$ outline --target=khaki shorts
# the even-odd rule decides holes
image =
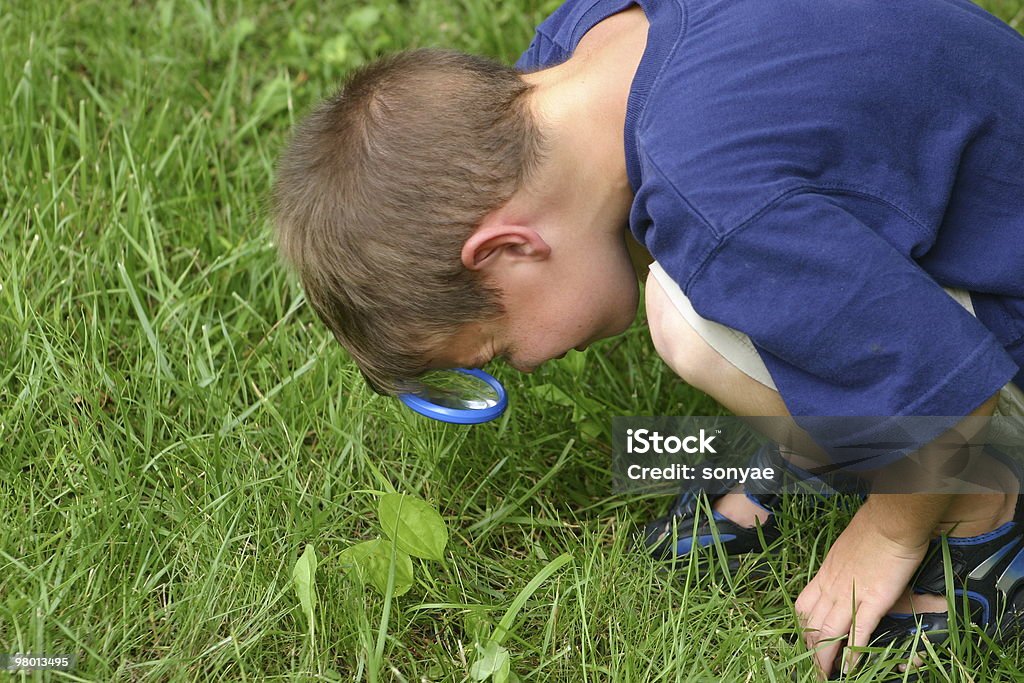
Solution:
[[[733,365],[750,377],[773,390],[777,388],[758,352],[748,336],[739,331],[702,317],[695,311],[689,300],[677,284],[657,262],[650,264],[650,270],[682,316],[707,343]],[[1008,383],[1000,390],[995,415],[1009,417],[1024,417],[1024,392],[1014,384]],[[946,289],[947,293],[973,315],[975,314],[969,293],[963,290]]]

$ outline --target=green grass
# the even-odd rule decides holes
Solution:
[[[514,59],[553,2],[380,1],[369,11],[349,2],[13,1],[0,10],[0,472],[0,652],[78,653],[77,670],[44,677],[91,681],[178,681],[292,679],[466,680],[475,657],[474,638],[497,624],[519,595],[526,597],[504,641],[520,680],[591,681],[719,680],[764,681],[814,680],[807,655],[796,642],[792,603],[850,511],[793,521],[770,577],[698,579],[691,567],[671,575],[630,547],[636,526],[661,509],[665,501],[610,496],[610,420],[615,414],[716,414],[716,405],[674,379],[654,355],[642,327],[524,377],[498,368],[513,397],[511,409],[496,423],[467,429],[430,423],[369,392],[306,306],[295,283],[278,267],[264,216],[273,163],[291,124],[349,68],[383,50],[439,44]],[[374,492],[391,488],[423,497],[438,506],[453,533],[444,562],[416,562],[417,584],[404,596],[386,600],[341,572],[337,556],[352,543],[377,536]],[[1016,653],[988,654],[966,639],[950,672],[951,680],[1009,680],[1021,677]],[[308,542],[318,553],[316,629],[311,637],[291,584],[292,566]],[[1003,0],[987,6],[1019,27],[1024,13],[1020,0]],[[525,595],[529,582],[565,552],[573,559]],[[574,409],[545,400],[544,385],[555,385],[584,407]]]

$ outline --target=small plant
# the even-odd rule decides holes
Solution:
[[[377,538],[351,545],[340,553],[342,570],[353,576],[363,585],[370,584],[385,598],[376,644],[368,660],[367,676],[371,682],[379,681],[383,663],[384,644],[389,621],[392,599],[408,592],[414,584],[412,557],[438,561],[443,560],[449,536],[445,522],[437,511],[424,501],[415,497],[397,493],[385,493],[378,502],[378,518],[386,538]],[[313,545],[308,544],[293,568],[293,584],[303,612],[306,616],[312,643],[315,626],[316,592],[315,575],[318,563]],[[341,679],[335,672],[324,673],[333,679]]]
[[[438,512],[422,499],[398,493],[389,493],[382,496],[378,503],[378,518],[387,540],[379,538],[352,545],[341,553],[342,569],[353,574],[363,583],[369,583],[383,595],[387,595],[387,587],[393,565],[394,569],[392,596],[400,596],[407,592],[414,583],[411,557],[439,561],[443,559],[449,535],[444,521]]]
[[[412,557],[442,562],[449,537],[447,526],[438,512],[422,499],[399,493],[386,493],[378,501],[378,518],[385,537],[361,542],[346,548],[340,555],[342,569],[359,580],[360,584],[373,586],[387,600],[381,626],[381,635],[385,632],[391,599],[405,594],[414,584]],[[516,596],[497,625],[492,628],[474,613],[472,629],[476,656],[470,668],[470,679],[481,682],[489,679],[497,683],[514,683],[519,680],[511,668],[511,654],[503,644],[511,631],[517,616],[532,594],[549,578],[573,559],[566,553],[548,563]],[[294,585],[303,611],[307,616],[312,636],[316,603],[315,578],[317,559],[313,547],[308,544],[293,570]],[[370,678],[375,681],[383,651],[383,638],[379,638],[376,657],[371,664]]]
[[[443,559],[449,535],[445,523],[438,512],[423,500],[400,493],[388,493],[381,497],[378,504],[378,516],[387,539],[379,538],[358,543],[347,548],[340,555],[342,570],[354,575],[362,584],[369,583],[383,595],[388,596],[388,583],[392,582],[390,594],[393,598],[407,593],[414,583],[411,557],[439,561]],[[319,562],[312,544],[308,544],[293,568],[293,584],[302,610],[306,617],[312,635],[315,619],[316,595],[315,574]]]
[[[572,561],[572,554],[564,553],[547,564],[520,592],[512,602],[499,622],[492,632],[476,642],[477,657],[470,669],[470,676],[475,681],[485,681],[489,678],[496,683],[516,683],[519,679],[511,669],[511,657],[508,649],[502,645],[511,632],[516,618],[527,601],[538,588],[561,568]]]
[[[314,612],[316,604],[315,575],[317,564],[316,552],[311,544],[307,544],[303,553],[297,561],[293,569],[293,583],[302,609],[307,618],[311,637],[314,629]]]

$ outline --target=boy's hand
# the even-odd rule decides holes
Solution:
[[[797,598],[795,607],[804,629],[805,641],[809,649],[818,649],[814,660],[824,678],[832,673],[836,658],[844,645],[860,647],[867,646],[879,622],[905,590],[923,559],[928,547],[927,534],[922,542],[920,534],[908,534],[913,540],[895,539],[883,532],[887,523],[891,524],[894,507],[907,508],[909,500],[918,496],[872,496],[861,508],[831,548],[818,572]],[[856,663],[851,656],[842,668],[851,667]]]

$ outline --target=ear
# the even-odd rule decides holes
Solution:
[[[511,258],[516,260],[539,261],[548,258],[551,248],[539,233],[533,228],[508,223],[497,220],[489,220],[485,219],[484,223],[469,237],[463,246],[461,254],[462,263],[467,269],[477,271],[490,267],[501,259]]]

